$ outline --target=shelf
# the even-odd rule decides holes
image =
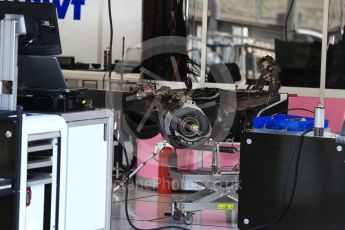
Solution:
[[[52,160],[50,156],[46,157],[43,157],[31,160],[29,160],[28,164],[27,169],[32,169],[48,167],[52,166]]]
[[[43,151],[47,150],[51,150],[53,147],[51,143],[47,143],[49,144],[45,144],[41,145],[43,144],[32,145],[28,147],[28,151],[29,153]]]
[[[27,185],[28,187],[38,185],[46,184],[50,184],[52,183],[52,179],[51,174],[47,173],[30,173],[30,176],[28,176],[27,183]]]
[[[51,139],[58,137],[60,137],[60,132],[56,132],[58,131],[54,132],[44,133],[35,134],[31,134],[28,136],[28,140],[29,142],[38,141],[46,140]]]
[[[12,188],[8,188],[10,189],[6,189],[0,190],[0,197],[3,197],[13,195],[14,191]]]

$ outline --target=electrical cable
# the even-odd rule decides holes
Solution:
[[[189,228],[186,228],[178,226],[167,226],[154,228],[148,229],[142,229],[135,226],[132,222],[129,216],[128,201],[129,201],[128,196],[129,191],[128,187],[129,183],[129,177],[130,171],[128,167],[127,169],[125,183],[124,182],[125,188],[125,210],[126,218],[131,227],[136,230],[156,230],[171,229],[190,230]],[[129,164],[128,155],[126,150],[124,150],[126,162],[128,166]]]
[[[134,168],[137,163],[137,158],[134,154],[131,160],[130,162],[128,156],[127,151],[125,155],[124,153],[126,150],[124,146],[121,153],[126,156],[127,156],[126,163],[126,165],[120,165],[120,169],[121,169],[126,173]]]
[[[294,5],[295,0],[291,0],[289,8],[285,18],[284,31],[285,41],[288,41],[288,21]]]
[[[112,49],[113,43],[113,23],[111,9],[111,0],[108,0],[108,11],[109,15],[110,29],[110,41],[109,48],[110,46],[108,62],[109,74],[109,92],[111,89],[111,71],[112,73],[111,66]],[[103,80],[103,88],[105,88],[104,85],[104,79],[106,75],[104,75]],[[111,222],[110,224],[110,229],[111,227]]]
[[[294,177],[292,190],[290,198],[286,206],[279,216],[274,219],[270,222],[266,224],[261,225],[250,228],[250,230],[266,229],[266,228],[270,227],[278,222],[287,214],[291,207],[294,200],[297,187],[298,178],[298,174],[302,147],[303,147],[304,137],[309,133],[313,131],[314,130],[308,130],[303,132],[300,136],[301,137],[300,139],[294,148],[294,150],[289,160],[289,162],[284,178],[284,188],[283,199],[285,199],[288,182],[291,166],[296,154],[296,150],[298,149],[297,154],[295,169],[295,173]]]
[[[125,156],[126,163],[127,165],[125,169],[126,171],[126,181],[128,176],[129,176],[130,172],[129,158],[128,157],[127,150],[124,148],[123,147],[123,152]]]
[[[316,113],[314,111],[302,108],[292,108],[290,109],[284,110],[280,112],[274,114],[271,116],[274,116],[285,113],[291,111],[303,111],[308,112],[314,114]]]
[[[111,8],[111,0],[108,0],[108,12],[109,16],[110,30],[110,36],[109,51],[108,66],[109,74],[108,78],[109,82],[109,92],[111,89],[111,83],[112,65],[112,57],[113,39],[113,22]]]

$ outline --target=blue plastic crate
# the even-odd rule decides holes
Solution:
[[[276,130],[297,131],[304,131],[308,130],[313,129],[314,125],[314,118],[305,117],[280,114],[279,115],[260,117],[256,117],[254,120],[254,129],[263,129]],[[325,120],[325,128],[328,128],[328,120]]]

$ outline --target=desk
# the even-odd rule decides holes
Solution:
[[[107,89],[109,88],[108,83],[108,72],[100,71],[90,71],[68,70],[63,70],[63,73],[69,87],[79,88],[100,89]],[[140,75],[138,74],[124,74],[122,78],[129,82],[138,82],[139,80]],[[112,74],[112,79],[113,81],[117,81],[121,80],[121,75],[114,72]],[[120,90],[120,83],[113,83],[112,86],[112,90]]]

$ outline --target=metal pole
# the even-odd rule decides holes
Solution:
[[[26,31],[24,17],[23,15],[14,15],[6,14],[4,19],[0,23],[0,110],[6,110],[15,111],[17,108],[17,93],[18,71],[17,63],[18,53],[18,36],[22,34],[26,34]]]
[[[203,0],[203,7],[202,26],[202,32],[201,37],[202,35],[201,54],[201,62],[200,77],[200,81],[201,85],[203,85],[205,84],[206,74],[206,63],[207,45],[207,28],[208,10],[208,0]]]
[[[125,49],[125,38],[123,35],[122,44],[122,61],[121,76],[121,82],[123,79],[123,73],[124,63]]]
[[[323,27],[322,46],[322,50],[321,57],[322,55],[321,63],[321,67],[320,86],[320,102],[324,107],[325,101],[326,79],[326,70],[327,58],[328,38],[328,27],[329,7],[329,0],[324,0],[323,19]]]

